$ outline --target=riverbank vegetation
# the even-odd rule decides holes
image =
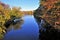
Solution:
[[[40,0],[40,4],[38,8],[38,9],[35,10],[34,14],[35,18],[36,18],[40,17],[44,19],[51,25],[56,29],[60,29],[60,7],[59,3],[60,5],[60,0]],[[54,2],[53,3],[53,1],[54,1]]]
[[[60,38],[60,34],[59,33],[60,32],[60,5],[59,5],[60,4],[60,0],[39,0],[40,1],[40,4],[39,6],[38,9],[35,10],[35,12],[34,12],[34,17],[37,19],[38,22],[41,22],[39,20],[41,20],[41,18],[44,19],[46,21],[45,26],[43,28],[45,28],[47,30],[44,32],[44,31],[40,31],[41,29],[39,30],[40,31],[40,35],[39,34],[41,40],[60,40],[59,38]],[[51,28],[49,28],[49,26],[47,26],[48,24],[46,24],[46,23],[49,23],[49,25],[51,25]],[[48,28],[45,27],[48,27]],[[48,29],[49,28],[49,30]],[[38,24],[39,24],[39,23]],[[52,30],[53,29],[53,30]]]
[[[21,9],[20,7],[13,7],[13,8],[10,8],[10,6],[6,4],[4,4],[4,3],[0,2],[0,39],[3,39],[5,33],[6,33],[6,27],[4,26],[5,22],[7,22],[8,20],[14,19],[14,16],[15,18],[20,18],[24,16],[23,12],[19,10]],[[17,28],[15,27],[15,28]],[[15,25],[16,26],[16,25]]]

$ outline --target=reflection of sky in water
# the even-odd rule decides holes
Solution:
[[[23,17],[24,19],[24,24],[23,24],[21,29],[17,30],[13,30],[7,33],[5,36],[4,40],[37,40],[38,38],[38,26],[34,18],[32,17],[34,16],[27,16]]]

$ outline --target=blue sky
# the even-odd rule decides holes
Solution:
[[[12,7],[14,6],[21,7],[21,10],[27,11],[32,10],[34,10],[38,8],[39,4],[39,0],[0,0],[1,1],[4,3],[9,4],[11,8]]]

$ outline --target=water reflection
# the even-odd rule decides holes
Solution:
[[[38,26],[33,16],[25,16],[24,17],[23,16],[24,22],[21,29],[15,30],[12,29],[11,31],[6,34],[4,40],[38,40],[39,30]]]

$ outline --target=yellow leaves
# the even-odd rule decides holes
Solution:
[[[18,7],[13,7],[12,10],[16,10],[18,11],[22,8]]]
[[[10,15],[6,14],[5,15],[5,19],[8,19],[6,20],[10,19]]]
[[[1,39],[4,35],[4,33],[6,33],[5,29],[6,31],[6,29],[4,25],[4,24],[7,20],[11,19],[11,16],[14,16],[18,18],[18,17],[22,17],[23,15],[23,13],[19,10],[22,8],[18,7],[13,7],[12,9],[10,8],[6,8],[0,4],[0,37]],[[17,24],[15,27],[16,28],[17,27],[17,29],[20,28],[16,26],[20,26],[20,25]],[[2,32],[3,34],[1,34]]]
[[[20,11],[16,14],[18,14],[17,17],[21,17],[25,15]]]
[[[4,24],[7,20],[11,19],[11,17],[12,15],[18,18],[18,17],[22,17],[23,15],[23,13],[19,10],[22,8],[18,7],[13,7],[12,9],[8,7],[9,8],[5,8],[5,6],[1,4],[0,5],[0,39],[4,37],[4,34],[7,32],[5,31],[6,29],[4,25]],[[20,26],[20,25],[17,24],[15,27],[16,28],[17,27],[17,29],[20,28],[16,26]],[[12,17],[12,19],[13,19],[13,18]]]
[[[2,28],[0,26],[0,33],[2,33]]]
[[[4,33],[6,33],[6,31],[4,30],[1,31]]]
[[[0,39],[3,39],[3,35],[1,33],[0,35]]]
[[[1,27],[0,28],[0,33],[4,32],[5,34],[5,30]]]
[[[3,33],[3,30],[0,26],[0,39],[2,39],[4,37],[2,33]]]
[[[18,17],[22,17],[23,15],[23,13],[19,10],[22,8],[18,7],[13,7],[10,13],[10,15],[12,15]]]
[[[0,10],[3,10],[4,8],[1,4],[0,6]]]
[[[10,19],[10,17],[9,12],[11,12],[7,9],[4,10],[5,19]]]
[[[5,23],[5,21],[3,17],[2,16],[1,14],[0,17],[0,22]]]

